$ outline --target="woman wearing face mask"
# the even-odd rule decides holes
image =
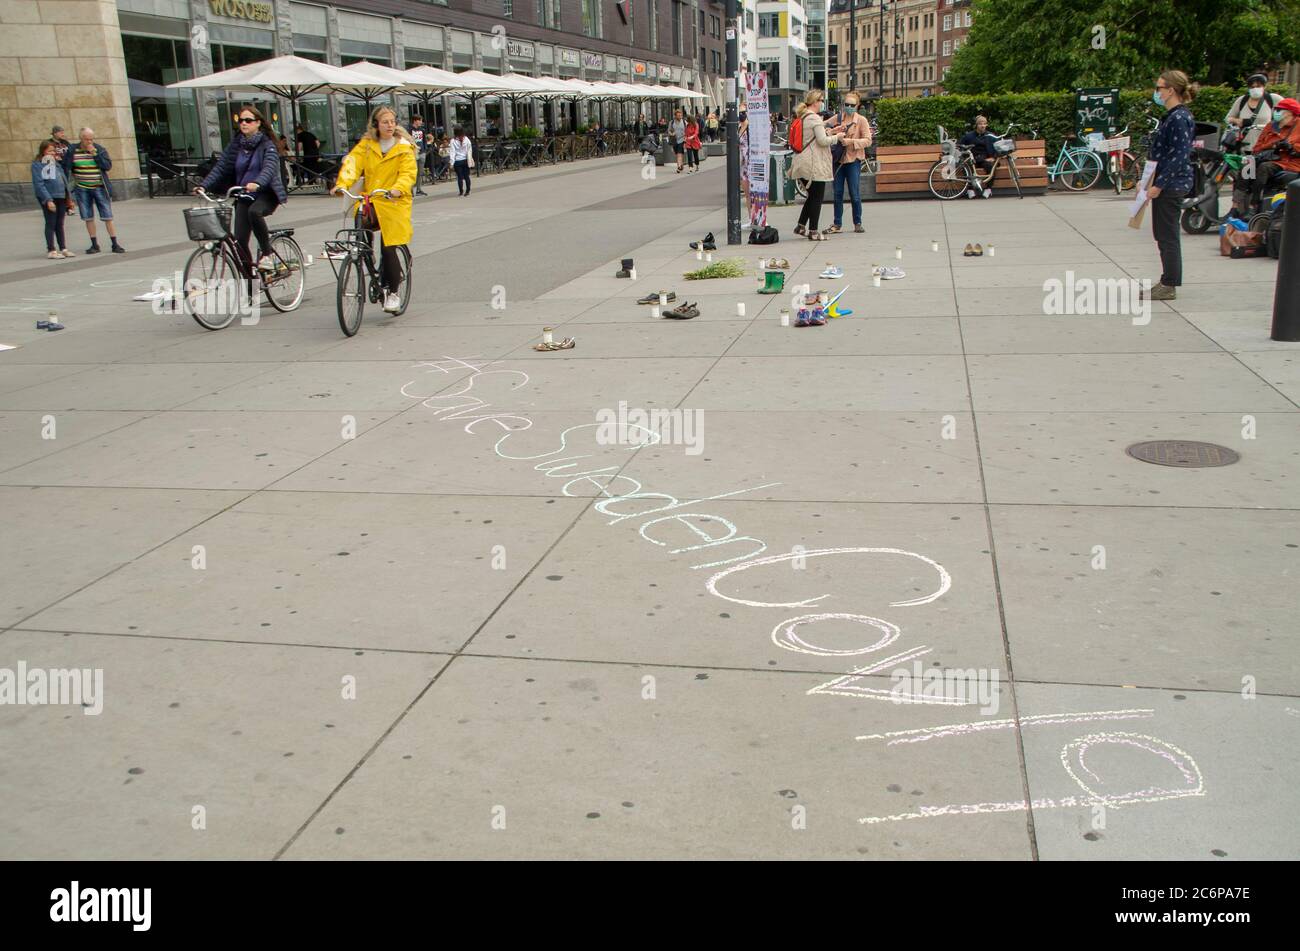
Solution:
[[[867,119],[859,112],[861,99],[855,90],[849,92],[845,97],[842,111],[836,123],[829,131],[839,135],[844,150],[834,170],[834,224],[826,230],[827,234],[839,233],[842,229],[844,190],[847,185],[851,202],[855,233],[863,233],[860,177],[862,165],[872,141],[872,133]]]
[[[1245,131],[1245,143],[1248,148],[1253,149],[1259,136],[1271,121],[1273,110],[1282,97],[1276,94],[1266,93],[1267,77],[1263,74],[1258,73],[1250,76],[1247,81],[1248,92],[1237,99],[1227,117],[1227,122]]]
[[[41,144],[31,169],[34,192],[44,214],[47,257],[53,259],[74,257],[74,252],[66,248],[64,224],[71,200],[68,180],[57,153],[57,143],[53,140],[45,140]]]
[[[1254,152],[1257,162],[1254,197],[1257,207],[1260,200],[1284,190],[1288,183],[1300,176],[1300,121],[1296,120],[1300,112],[1300,102],[1292,98],[1280,100],[1273,109],[1271,121],[1258,138]]]
[[[1151,300],[1176,300],[1176,288],[1182,284],[1182,266],[1179,228],[1180,202],[1192,189],[1194,180],[1191,153],[1196,126],[1188,105],[1194,98],[1198,88],[1183,71],[1167,70],[1158,76],[1152,100],[1167,111],[1153,137],[1148,158],[1158,164],[1148,191],[1151,202],[1153,235],[1158,245],[1162,267],[1160,282],[1148,292]]]
[[[826,240],[826,236],[817,230],[826,183],[834,178],[830,147],[840,141],[840,135],[827,132],[820,111],[824,96],[820,89],[810,89],[797,109],[794,122],[803,124],[802,133],[803,149],[793,157],[790,170],[792,177],[808,181],[807,195],[794,232],[814,241]]]

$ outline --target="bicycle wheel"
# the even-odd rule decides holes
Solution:
[[[1190,234],[1201,234],[1207,231],[1213,223],[1200,207],[1192,207],[1184,210],[1181,216],[1181,226],[1184,231]]]
[[[197,247],[188,260],[183,273],[182,296],[185,310],[201,326],[209,330],[225,329],[239,314],[244,280],[229,250],[224,243],[217,242]]]
[[[364,308],[367,288],[363,265],[359,258],[354,257],[342,263],[338,274],[337,293],[337,310],[340,327],[346,337],[353,337],[360,329]]]
[[[271,259],[276,271],[263,274],[263,289],[268,300],[275,309],[281,312],[290,312],[299,306],[305,293],[305,272],[303,255],[300,247],[292,237],[278,235],[271,240]]]
[[[401,305],[400,310],[392,316],[400,316],[405,312],[410,300],[413,277],[412,256],[407,246],[403,245],[397,248],[401,278],[400,291]]]
[[[951,177],[946,177],[945,172],[949,166],[946,159],[941,159],[932,165],[928,175],[929,188],[933,195],[940,200],[951,200],[959,197],[969,189],[970,183],[967,169],[964,163],[958,164]]]
[[[1070,152],[1065,158],[1065,164],[1058,175],[1062,183],[1068,190],[1083,191],[1092,188],[1100,178],[1102,167],[1099,156],[1094,152],[1078,149]]]
[[[1120,182],[1119,190],[1124,191],[1130,190],[1135,187],[1140,176],[1140,171],[1144,163],[1135,153],[1121,152],[1118,158],[1118,171]]]

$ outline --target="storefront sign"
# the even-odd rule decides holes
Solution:
[[[272,23],[274,18],[273,5],[269,3],[250,0],[208,0],[212,15],[263,23]]]
[[[593,53],[584,51],[582,55],[583,66],[587,68],[599,70],[603,69],[603,56],[598,53]]]
[[[672,70],[670,66],[666,65],[659,65],[659,79],[672,81]]]
[[[644,62],[634,61],[632,64],[632,70],[635,75],[640,76],[645,76],[647,71],[646,65]]]
[[[579,65],[579,57],[577,51],[568,49],[561,49],[559,52],[561,65],[576,67]]]
[[[534,56],[534,44],[515,41],[509,41],[507,45],[508,55],[515,58],[532,59]]]

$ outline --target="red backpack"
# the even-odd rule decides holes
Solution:
[[[806,144],[804,140],[804,121],[806,115],[795,120],[789,128],[788,145],[795,153],[799,153],[803,151]]]

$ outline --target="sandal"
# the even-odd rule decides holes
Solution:
[[[828,235],[840,233],[842,230],[841,226],[837,225],[832,225],[830,228],[824,229],[823,234]]]
[[[777,269],[788,270],[791,268],[790,262],[786,259],[782,258],[771,265]]]
[[[806,234],[807,238],[812,241],[823,241],[827,240],[824,234],[815,231],[811,231]]]
[[[576,344],[576,339],[572,337],[550,343],[543,342],[534,345],[533,349],[537,351],[554,351],[566,349],[572,349]]]
[[[697,304],[684,303],[677,308],[663,312],[662,317],[683,320],[696,318],[700,313]]]
[[[797,235],[806,236],[808,232],[803,224],[797,224],[793,230],[793,233]]]

